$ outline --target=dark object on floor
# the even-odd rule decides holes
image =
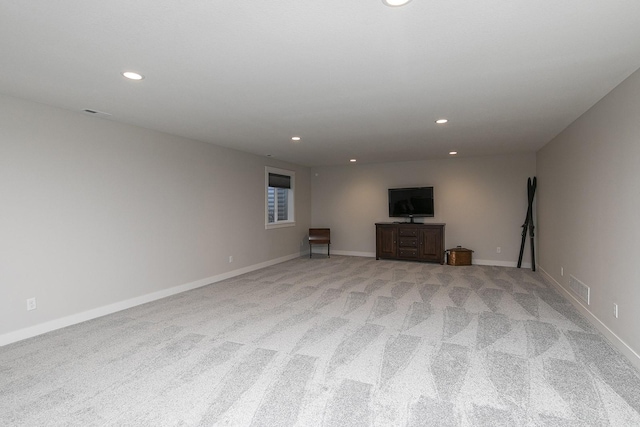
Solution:
[[[310,228],[309,232],[310,259],[312,256],[312,249],[313,245],[318,244],[327,245],[327,254],[330,259],[330,243],[331,245],[330,236],[330,228]]]
[[[472,252],[474,251],[469,249],[460,247],[448,249],[445,251],[447,254],[447,264],[455,266],[472,265]]]
[[[532,206],[537,185],[537,179],[534,175],[533,180],[528,178],[527,188],[528,194],[528,208],[525,221],[523,225],[521,245],[519,255],[517,266],[519,268],[521,267],[524,249],[524,246],[526,241],[527,227],[529,229],[531,248],[531,265],[532,271],[535,271],[535,258],[534,235],[533,213]]]

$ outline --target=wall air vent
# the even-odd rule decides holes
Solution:
[[[590,304],[590,288],[572,275],[570,275],[569,284],[570,289],[581,299],[588,305]]]
[[[107,117],[111,116],[111,114],[97,110],[93,109],[84,109],[83,111],[84,113],[98,117]]]

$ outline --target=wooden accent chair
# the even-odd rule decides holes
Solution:
[[[310,259],[312,256],[312,245],[317,244],[327,245],[327,254],[330,259],[330,243],[331,245],[330,236],[330,228],[310,228],[309,233]]]

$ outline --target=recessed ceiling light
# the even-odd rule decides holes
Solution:
[[[123,72],[122,75],[126,78],[132,80],[140,80],[144,79],[144,76],[140,74],[135,72],[127,71],[128,72]]]
[[[411,1],[412,0],[382,0],[385,5],[392,7],[396,7],[405,5]]]
[[[459,153],[456,151],[450,151],[449,154],[452,155],[456,155]]]
[[[448,122],[448,119],[439,119],[434,122],[438,124],[443,124]]]
[[[301,139],[301,137],[297,136],[295,136],[290,139],[293,141],[300,141]]]
[[[350,162],[355,163],[357,160],[358,159],[350,159]]]

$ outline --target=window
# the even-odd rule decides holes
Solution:
[[[268,167],[265,167],[266,202],[265,228],[275,228],[295,225],[294,216],[294,192],[295,172]]]

